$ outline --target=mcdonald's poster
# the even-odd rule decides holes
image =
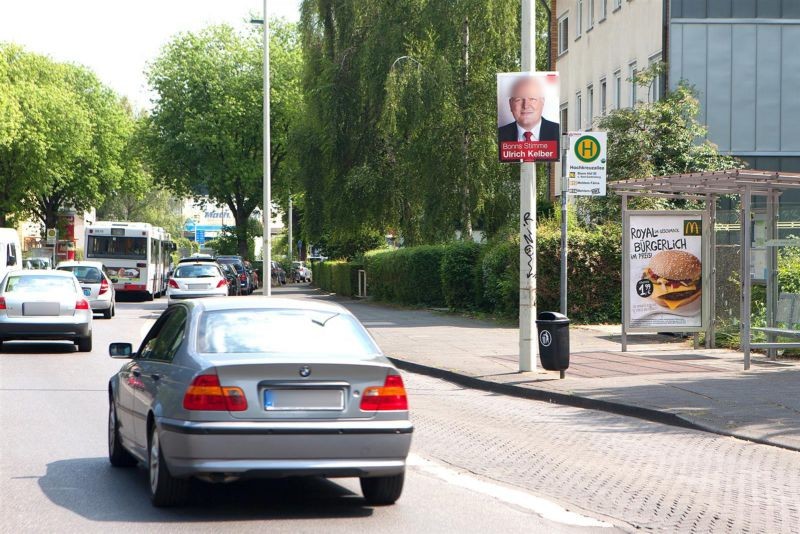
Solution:
[[[559,94],[559,77],[557,72],[519,72],[497,74],[497,128],[499,155],[500,162],[539,162],[558,161],[560,157]]]
[[[701,329],[703,325],[703,243],[704,213],[697,211],[684,211],[678,212],[656,211],[652,212],[632,212],[628,214],[625,235],[628,257],[626,262],[627,299],[628,305],[626,326],[631,328],[650,329],[657,331],[685,331],[692,328]]]
[[[571,132],[568,134],[569,140],[569,149],[567,153],[567,166],[568,194],[578,196],[606,196],[606,156],[607,136],[606,132]]]

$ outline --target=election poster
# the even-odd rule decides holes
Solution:
[[[704,281],[703,234],[705,213],[700,211],[658,211],[654,212],[628,212],[624,229],[625,249],[625,289],[626,294],[625,325],[630,330],[685,332],[698,331],[704,328],[703,299]]]
[[[559,111],[559,78],[556,72],[519,72],[517,73],[498,73],[497,78],[497,117],[499,158],[500,162],[539,162],[558,161],[560,156],[559,144],[560,140]]]

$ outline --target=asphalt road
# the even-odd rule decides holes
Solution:
[[[448,464],[437,451],[446,446],[458,447],[471,436],[444,436],[434,431],[443,409],[464,414],[448,383],[406,374],[411,397],[427,398],[413,411],[413,419],[423,421],[423,439],[415,439],[403,496],[394,507],[370,507],[363,502],[356,479],[254,481],[224,485],[196,484],[194,504],[183,509],[155,509],[149,504],[145,469],[111,469],[106,454],[107,380],[121,365],[107,356],[107,346],[112,340],[136,343],[165,306],[163,300],[150,303],[117,303],[117,316],[111,320],[95,319],[93,353],[76,353],[71,343],[5,343],[0,358],[0,531],[5,532],[218,532],[269,531],[276,532],[610,532],[630,528],[625,522],[614,520],[615,527],[599,514],[577,513],[543,495],[501,478],[474,475],[472,468]]]

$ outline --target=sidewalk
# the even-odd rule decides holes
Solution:
[[[629,336],[629,352],[620,352],[620,326],[573,326],[570,331],[571,361],[564,380],[556,371],[517,372],[518,329],[497,327],[490,322],[430,311],[401,309],[369,302],[341,298],[304,285],[290,285],[272,289],[275,296],[332,300],[350,309],[370,331],[385,353],[402,368],[444,378],[470,387],[541,400],[619,413],[675,425],[691,427],[800,451],[800,360],[771,361],[754,353],[750,371],[742,371],[742,354],[721,349],[693,350],[690,342],[659,335]]]

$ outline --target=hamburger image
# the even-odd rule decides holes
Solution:
[[[699,298],[701,294],[701,261],[694,255],[686,251],[672,250],[658,252],[652,259],[643,273],[643,278],[651,281],[653,285],[653,293],[649,296],[659,305],[673,310],[690,303]]]

